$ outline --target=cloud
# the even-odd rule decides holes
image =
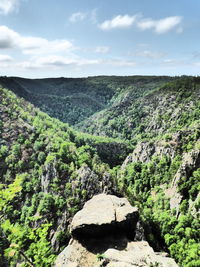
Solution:
[[[37,65],[41,67],[46,65],[51,66],[55,66],[60,67],[68,65],[73,65],[77,66],[90,65],[99,64],[100,61],[97,59],[86,59],[77,57],[71,58],[64,56],[48,55],[50,56],[43,57],[39,57],[34,60]]]
[[[142,30],[151,30],[151,29],[155,32],[159,34],[162,34],[167,32],[175,28],[177,29],[177,33],[182,33],[183,29],[180,25],[182,20],[182,16],[172,16],[157,20],[156,20],[149,18],[142,18],[142,15],[138,14],[136,14],[132,16],[128,15],[119,15],[110,20],[106,20],[98,26],[102,30],[108,30],[120,28],[127,28],[134,25],[139,29]]]
[[[24,48],[23,53],[26,54],[31,54],[29,55],[38,54],[45,54],[54,53],[67,52],[73,50],[73,46],[71,42],[67,40],[62,40],[62,39],[50,41],[46,39],[40,38],[36,38],[32,37],[30,38],[25,38],[20,41],[22,41],[20,45],[23,50]]]
[[[18,62],[12,61],[13,62],[6,61],[2,62],[2,66],[5,68],[10,69],[10,68],[18,70],[20,69],[27,70],[35,70],[33,71],[39,70],[43,71],[52,70],[59,71],[68,67],[70,67],[71,70],[78,67],[94,66],[99,67],[111,66],[116,67],[132,67],[136,65],[136,63],[132,61],[119,58],[103,59],[89,59],[77,57],[71,58],[66,56],[48,55],[46,56],[41,56],[33,57],[23,61]],[[1,56],[0,58],[0,63],[1,61]]]
[[[64,39],[54,40],[50,41],[44,38],[27,36],[23,36],[16,32],[6,26],[0,26],[0,49],[5,49],[16,48],[21,49],[24,54],[40,54],[53,53],[67,51],[71,50],[73,47],[72,43],[69,41]]]
[[[178,16],[170,16],[172,17],[168,17],[158,20],[154,20],[150,18],[151,19],[144,19],[140,21],[138,21],[137,25],[139,29],[144,30],[153,29],[156,33],[161,34],[165,33],[173,29],[179,25],[180,25],[181,21],[182,21],[182,17]],[[178,29],[180,29],[179,27]]]
[[[16,38],[20,37],[19,36],[17,33],[5,26],[0,26],[0,49],[12,48],[14,47],[16,42]]]
[[[163,53],[154,51],[146,50],[142,50],[144,51],[137,51],[131,54],[134,56],[139,57],[143,57],[153,59],[157,59],[162,58],[167,54]]]
[[[4,55],[0,54],[0,62],[9,62],[13,61],[13,58],[12,57],[8,55]]]
[[[110,49],[108,46],[98,46],[97,48],[96,46],[95,52],[98,53],[106,54],[107,53],[111,50]]]
[[[162,63],[163,65],[171,67],[174,67],[186,65],[192,65],[191,62],[187,62],[187,60],[183,58],[179,59],[171,58],[167,58],[169,59],[164,59]]]
[[[65,57],[61,56],[51,55],[44,57],[39,57],[36,61],[37,64],[41,66],[44,65],[60,66],[73,64],[76,62],[72,59],[69,59]]]
[[[17,10],[19,5],[19,0],[0,0],[0,13],[6,15],[9,13],[10,13]]]
[[[73,13],[69,18],[69,20],[71,23],[75,23],[79,21],[83,21],[87,16],[87,13],[79,12],[75,12],[77,13]]]
[[[133,25],[136,20],[136,18],[139,16],[137,15],[132,16],[126,15],[118,15],[111,20],[107,20],[100,24],[99,27],[100,29],[105,30],[109,30],[119,28],[127,28]]]
[[[76,23],[87,19],[88,20],[91,22],[93,23],[91,24],[96,24],[97,22],[97,9],[94,9],[88,12],[81,12],[81,11],[74,13],[69,17],[69,21],[72,23]]]
[[[65,39],[49,40],[48,39],[36,36],[26,36],[21,34],[6,26],[0,26],[0,51],[10,50],[14,53],[17,53],[19,59],[21,51],[21,59],[16,60],[11,57],[5,53],[0,54],[0,60],[2,69],[16,71],[22,70],[26,71],[30,70],[35,71],[62,71],[69,69],[71,70],[83,67],[92,66],[103,68],[107,66],[120,67],[130,67],[135,66],[135,62],[121,58],[101,58],[97,57],[93,58],[84,58],[81,52],[79,56],[80,49],[74,46],[73,43]],[[110,49],[108,46],[98,46],[92,50],[94,52],[104,54],[108,53]]]

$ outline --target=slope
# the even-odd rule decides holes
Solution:
[[[0,246],[1,250],[0,257],[1,266],[9,266],[23,260],[32,266],[48,266],[53,259],[55,251],[59,251],[68,238],[68,234],[66,230],[70,217],[82,206],[85,201],[95,194],[102,192],[112,192],[116,190],[109,164],[116,164],[122,162],[130,149],[128,145],[124,142],[110,139],[94,137],[76,132],[67,125],[43,113],[27,102],[17,97],[10,91],[0,88],[0,171],[0,177],[1,181],[0,190],[1,241]],[[106,152],[104,146],[110,147]]]
[[[9,89],[21,97],[23,97],[28,101],[32,103],[51,116],[59,119],[64,122],[74,125],[89,117],[95,113],[113,105],[115,106],[117,102],[131,91],[136,98],[142,95],[146,91],[154,89],[168,81],[174,78],[162,76],[158,77],[151,76],[147,77],[139,76],[129,76],[125,77],[111,76],[97,76],[99,77],[77,78],[60,78],[38,79],[27,79],[15,77],[0,77],[0,84]]]
[[[81,208],[84,202],[95,194],[104,191],[127,196],[132,204],[139,207],[141,215],[140,219],[148,242],[158,251],[162,250],[169,252],[182,267],[195,267],[200,265],[199,258],[199,211],[200,203],[199,199],[200,181],[200,82],[198,77],[163,78],[157,77],[126,77],[120,82],[121,77],[114,77],[115,83],[123,84],[110,99],[105,108],[77,126],[88,132],[103,135],[128,139],[130,142],[102,137],[93,136],[75,131],[67,125],[42,113],[32,105],[17,97],[8,90],[0,89],[1,139],[0,159],[1,171],[0,211],[3,219],[1,229],[5,241],[1,245],[6,254],[6,258],[2,257],[4,265],[21,261],[38,266],[51,266],[55,256],[68,241],[67,226],[75,211]],[[125,87],[125,80],[132,80],[130,84]],[[97,93],[94,89],[93,96]]]
[[[119,101],[115,101],[114,105],[102,111],[95,114],[77,125],[77,129],[97,135],[103,135],[111,137],[117,137],[131,140],[145,138],[151,138],[167,132],[172,132],[185,126],[188,127],[194,120],[198,120],[199,116],[200,83],[199,78],[189,77],[182,77],[166,83],[164,83],[160,86],[151,88],[153,90],[145,90],[139,96],[135,96],[136,90],[131,88],[127,92]],[[141,91],[143,87],[139,87]]]

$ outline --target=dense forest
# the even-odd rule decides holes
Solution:
[[[131,203],[139,208],[141,220],[147,240],[155,250],[168,252],[181,267],[195,267],[200,266],[199,202],[200,178],[200,77],[134,76],[121,77],[113,76],[99,76],[75,79],[64,78],[32,80],[14,77],[0,77],[0,218],[0,266],[45,266],[52,266],[56,257],[67,244],[70,238],[68,226],[72,217],[88,199],[98,193],[104,192],[127,197]]]

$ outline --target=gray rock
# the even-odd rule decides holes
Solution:
[[[106,170],[102,170],[102,175],[98,175],[93,171],[86,165],[82,165],[77,171],[77,176],[75,180],[73,179],[69,180],[72,185],[72,189],[75,193],[76,189],[86,190],[87,192],[87,198],[91,198],[95,195],[102,193],[111,194],[116,191],[116,184],[115,186],[109,174]]]
[[[119,247],[115,247],[113,242],[115,241],[108,237],[108,240],[99,238],[101,239],[97,241],[97,247],[100,242],[102,247],[98,246],[98,251],[102,253],[96,253],[95,250],[90,249],[76,240],[72,240],[69,245],[58,257],[55,263],[55,267],[98,267],[102,266],[111,267],[145,267],[149,266],[170,267],[176,267],[178,266],[173,259],[167,257],[161,253],[155,253],[146,241],[135,242],[131,242],[126,239],[126,245],[123,250]],[[105,248],[105,242],[109,240],[111,248]],[[101,255],[102,258],[99,262],[98,255]],[[92,242],[89,238],[88,243]],[[123,239],[119,238],[119,242]],[[94,242],[93,246],[94,248],[95,244]]]
[[[135,229],[136,224],[139,216],[137,208],[131,206],[127,199],[123,198],[119,198],[113,195],[100,194],[95,196],[84,205],[83,209],[76,214],[73,219],[70,227],[72,235],[77,238],[83,235],[92,236],[100,236],[105,235],[111,232],[123,231],[128,232],[133,234]]]
[[[58,177],[57,171],[55,165],[55,161],[50,163],[45,166],[41,177],[41,186],[42,190],[44,193],[48,193],[50,190],[50,185],[53,179],[57,177]]]
[[[106,266],[111,266],[115,267],[120,266],[138,266],[142,267],[149,266],[172,267],[176,267],[177,265],[173,259],[165,257],[165,256],[158,254],[156,254],[146,241],[142,241],[140,242],[129,242],[126,249],[122,251],[115,249],[108,249],[104,254],[105,258],[109,260],[111,262]]]
[[[185,177],[189,178],[192,174],[191,170],[193,171],[200,167],[200,151],[198,150],[193,150],[191,151],[183,154],[183,156],[182,163],[174,177],[171,184],[169,188],[165,190],[165,194],[170,200],[170,208],[172,209],[176,209],[176,214],[178,214],[179,207],[183,197],[178,191],[178,185],[180,181],[181,177]],[[194,215],[196,212],[195,210]]]
[[[82,210],[77,213],[74,217],[71,224],[71,232],[73,237],[70,241],[68,246],[58,255],[54,266],[59,267],[139,267],[155,266],[164,267],[177,267],[177,265],[173,259],[167,257],[162,253],[155,253],[146,241],[132,241],[127,233],[135,233],[138,228],[139,233],[134,236],[138,239],[143,238],[143,232],[141,224],[138,221],[138,212],[137,208],[131,206],[127,199],[109,195],[101,194],[94,197],[85,204]]]
[[[161,157],[163,156],[167,156],[173,159],[175,156],[176,150],[178,143],[179,142],[175,141],[174,142],[175,138],[173,135],[173,140],[167,142],[163,140],[155,142],[156,143],[146,142],[138,143],[134,150],[132,154],[128,156],[127,157],[122,165],[122,169],[123,169],[130,163],[138,162],[147,163],[151,161],[152,157],[153,156],[157,156]]]

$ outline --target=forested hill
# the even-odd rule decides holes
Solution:
[[[154,138],[169,132],[174,132],[183,128],[192,125],[194,126],[194,121],[199,119],[200,84],[200,79],[193,77],[182,77],[179,79],[175,79],[171,81],[160,84],[153,83],[155,86],[150,87],[151,84],[139,85],[135,88],[128,89],[124,95],[111,106],[95,114],[77,125],[79,129],[96,135],[103,135],[111,137],[116,137],[135,141],[145,138]]]
[[[94,195],[103,192],[127,197],[131,203],[140,209],[140,224],[149,243],[155,250],[169,253],[181,267],[200,267],[200,235],[199,231],[200,185],[200,79],[196,77],[145,77],[141,76],[123,77],[102,77],[71,79],[64,78],[32,80],[14,77],[10,78],[4,77],[0,79],[0,148],[0,266],[15,266],[22,263],[24,266],[51,267],[57,255],[68,243],[70,236],[67,228],[74,213],[82,208],[83,204]],[[84,133],[76,129],[81,129]]]
[[[123,141],[91,136],[87,134],[82,134],[74,131],[68,125],[50,117],[24,100],[19,98],[8,90],[0,88],[0,212],[1,219],[0,236],[0,266],[15,266],[16,261],[22,260],[35,266],[50,266],[55,254],[66,244],[69,237],[67,227],[70,219],[78,209],[82,207],[83,203],[97,193],[106,192],[117,193],[116,185],[113,172],[110,167],[122,163],[126,156],[131,151],[128,144]]]
[[[126,96],[131,94],[135,99],[147,92],[153,90],[167,82],[175,78],[164,76],[159,77],[153,76],[143,77],[145,76],[129,76],[125,77],[115,76],[97,76],[99,77],[77,78],[60,78],[38,79],[27,79],[15,77],[0,77],[0,83],[2,86],[11,90],[19,96],[24,98],[51,116],[59,119],[64,122],[74,125],[82,121],[97,112],[105,109],[114,106]]]

